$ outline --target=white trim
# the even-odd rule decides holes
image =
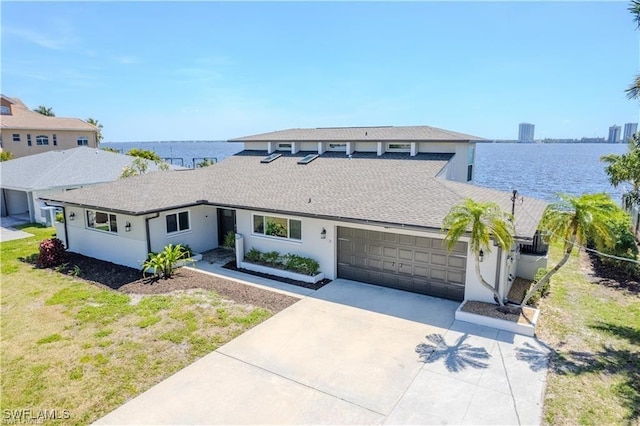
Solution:
[[[265,238],[271,240],[284,241],[296,243],[302,243],[302,219],[295,219],[287,216],[271,215],[266,214],[262,213],[252,213],[250,227],[252,235],[258,238]],[[267,217],[279,219],[287,219],[287,232],[288,236],[284,237],[271,235],[266,235],[266,227]],[[292,238],[290,237],[291,231],[291,227],[290,222],[293,220],[300,222],[300,239]],[[255,232],[255,217],[260,215],[263,219],[263,233]]]

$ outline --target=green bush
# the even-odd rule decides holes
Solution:
[[[262,254],[259,250],[255,248],[251,248],[245,255],[245,258],[250,262],[255,263],[259,263],[261,259],[262,255]]]
[[[235,232],[231,231],[229,231],[225,236],[223,246],[230,249],[235,249]]]
[[[629,216],[626,214],[613,216],[610,220],[610,226],[614,236],[614,241],[610,246],[602,245],[596,246],[601,253],[634,260],[638,259],[638,247],[634,235],[631,231],[631,222]],[[599,255],[599,257],[603,265],[621,272],[630,276],[638,276],[640,273],[640,268],[638,264],[622,260]]]
[[[55,218],[56,222],[63,223],[64,223],[64,214],[61,212],[57,212]]]
[[[530,299],[529,304],[533,306],[537,306],[542,297],[546,297],[550,293],[551,285],[551,278],[539,289],[532,295]],[[533,280],[532,287],[544,277],[549,270],[541,267],[536,273]]]
[[[272,251],[263,253],[255,248],[251,248],[245,255],[245,259],[250,262],[278,268],[298,273],[312,276],[319,273],[319,263],[313,259],[289,253],[285,255],[281,255],[276,251]]]
[[[159,278],[170,279],[177,267],[177,263],[181,260],[188,260],[187,253],[180,244],[176,245],[168,244],[170,245],[164,247],[163,251],[158,253],[150,253],[148,259],[143,265],[143,275],[152,268],[154,271],[154,275]]]
[[[185,258],[189,258],[193,256],[193,251],[189,245],[187,244],[178,244],[182,253],[185,255]]]

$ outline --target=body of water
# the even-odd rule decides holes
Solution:
[[[627,144],[529,144],[507,143],[478,143],[476,147],[474,177],[473,184],[506,191],[518,190],[519,194],[555,202],[557,193],[567,193],[577,195],[585,193],[606,192],[616,200],[620,200],[622,188],[614,189],[609,183],[608,178],[604,170],[605,164],[599,161],[602,155],[613,153],[622,154],[627,150]],[[198,159],[214,157],[219,161],[240,151],[244,148],[242,143],[231,143],[220,141],[187,141],[183,142],[135,142],[103,143],[102,146],[116,148],[125,153],[132,148],[136,148],[155,151],[161,158],[174,158],[173,164],[183,163],[185,167],[192,167],[194,157]]]

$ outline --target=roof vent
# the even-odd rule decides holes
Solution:
[[[297,164],[300,164],[305,165],[316,159],[320,155],[316,154],[308,154],[297,162]]]
[[[269,163],[275,160],[281,156],[283,155],[280,153],[273,153],[261,160],[261,163]]]

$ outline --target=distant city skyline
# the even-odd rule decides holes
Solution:
[[[632,122],[628,123],[625,123],[624,128],[623,138],[623,142],[627,142],[630,137],[637,132],[638,124],[637,122],[634,123]]]
[[[609,131],[607,141],[609,143],[616,143],[620,142],[621,128],[622,127],[618,125],[614,125],[609,127]]]

